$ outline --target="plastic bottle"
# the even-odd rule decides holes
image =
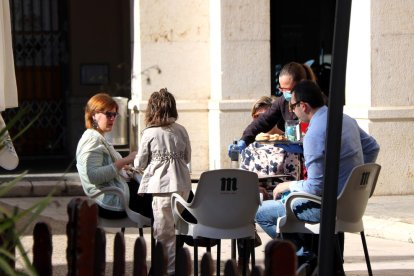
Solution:
[[[237,148],[237,140],[234,140],[232,145],[230,154],[231,164],[231,168],[239,168],[239,152]]]

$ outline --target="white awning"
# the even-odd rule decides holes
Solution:
[[[5,1],[1,0],[0,7],[0,112],[7,108],[18,107],[18,97],[15,73],[12,47],[11,26],[10,14],[9,1],[7,0]]]

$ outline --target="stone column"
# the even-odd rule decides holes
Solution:
[[[270,19],[269,0],[254,1],[242,0],[237,1],[227,0],[211,0],[210,5],[210,49],[211,83],[211,97],[209,103],[209,165],[210,169],[219,168],[230,168],[230,162],[227,152],[227,146],[235,139],[239,139],[244,129],[251,120],[250,111],[252,105],[256,99],[263,95],[270,95]]]
[[[191,166],[193,171],[199,171],[208,169],[208,100],[210,96],[209,31],[209,10],[208,1],[199,0],[195,1],[180,0],[172,1],[139,1],[135,0],[134,25],[135,30],[133,82],[132,100],[129,106],[134,115],[131,119],[135,140],[139,140],[140,134],[144,127],[144,117],[147,101],[151,93],[165,87],[175,95],[179,117],[177,122],[186,128],[190,137],[192,149],[192,159]]]
[[[179,116],[178,123],[184,125],[189,133],[192,147],[192,171],[201,171],[209,169],[230,167],[230,161],[227,155],[227,146],[235,138],[240,138],[244,128],[250,121],[250,108],[254,101],[261,96],[270,94],[270,44],[269,1],[226,0],[196,1],[178,0],[173,2],[169,1],[135,1],[134,18],[134,65],[132,83],[133,88],[131,101],[129,107],[133,114],[131,118],[135,140],[139,139],[139,134],[143,127],[143,116],[149,94],[166,86],[176,97]]]
[[[401,0],[390,1],[384,0],[353,1],[349,47],[346,98],[346,112],[358,120],[361,126],[376,138],[381,147],[377,161],[382,167],[375,193],[376,195],[399,194],[414,194],[414,164],[413,160],[414,150],[412,137],[414,137],[414,92],[413,88],[414,78],[412,71],[414,56],[412,48],[414,44],[414,24],[412,17],[414,10],[414,2]]]

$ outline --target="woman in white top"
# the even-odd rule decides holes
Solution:
[[[77,166],[83,189],[86,195],[89,196],[102,188],[114,186],[121,188],[129,199],[130,203],[129,207],[133,210],[147,217],[151,217],[151,196],[139,197],[137,193],[139,183],[127,177],[124,169],[133,162],[136,152],[132,152],[127,156],[123,158],[105,138],[104,134],[111,131],[116,121],[118,106],[111,96],[105,93],[98,93],[89,99],[85,108],[85,125],[86,129],[78,143],[76,152]],[[103,194],[96,199],[99,212],[99,216],[112,219],[123,218],[127,216],[122,205],[121,200],[118,196],[111,194]]]

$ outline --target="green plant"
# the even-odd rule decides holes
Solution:
[[[0,205],[0,275],[37,275],[37,274],[28,257],[27,252],[21,241],[21,237],[43,210],[47,207],[51,200],[53,192],[53,190],[48,196],[41,199],[28,209],[24,210],[19,210],[16,206],[10,210]],[[0,184],[0,197],[4,197],[27,173],[27,171],[10,181]],[[17,114],[6,126],[6,127],[0,130],[0,151],[4,146],[5,132],[25,114],[27,110],[20,110]],[[29,124],[16,135],[15,135],[13,140],[23,134],[33,123],[40,116],[40,112]],[[17,262],[22,262],[21,268],[24,268],[20,271],[16,271],[14,265]],[[16,224],[22,221],[23,217],[27,220],[17,229]],[[19,253],[22,259],[16,259],[15,254],[15,248]]]
[[[50,202],[53,194],[49,194],[48,196],[41,199],[28,209],[24,210],[20,210],[15,206],[11,211],[1,206],[0,207],[0,212],[2,216],[0,219],[0,235],[1,239],[0,252],[0,274],[3,275],[38,275],[37,274],[30,261],[27,255],[27,251],[23,245],[20,238],[27,230],[27,229],[47,206]],[[24,177],[25,173],[15,179],[1,185],[0,188],[0,196],[6,195],[9,190],[13,188],[14,185]],[[13,264],[20,261],[22,263],[23,271],[16,272]],[[17,229],[16,226],[17,222],[21,221],[24,217],[27,219],[23,225]],[[16,259],[13,248],[16,248],[22,260]]]

